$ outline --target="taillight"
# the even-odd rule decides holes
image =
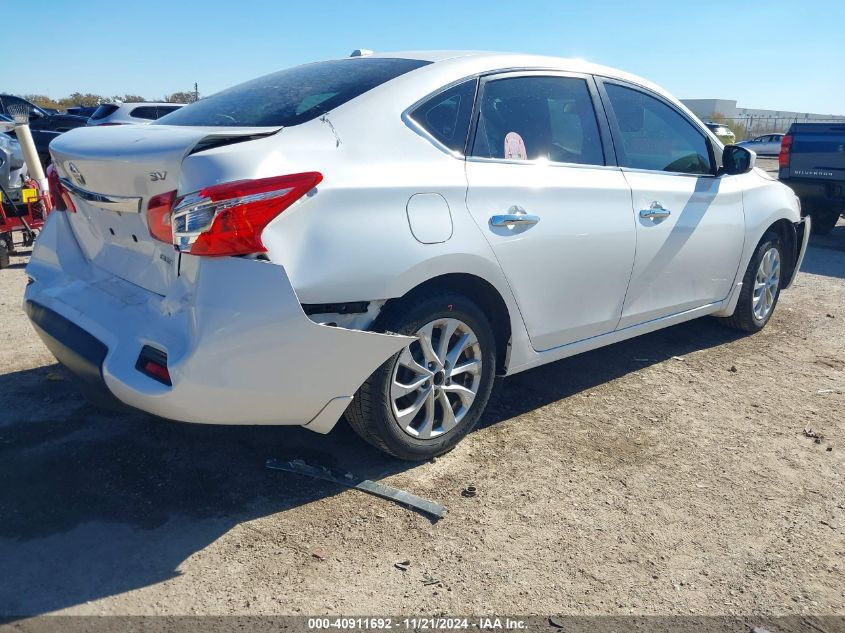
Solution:
[[[322,181],[322,175],[316,171],[296,174],[252,180],[244,180],[206,187],[198,192],[186,195],[177,200],[172,212],[173,234],[178,250],[196,255],[211,256],[237,255],[267,252],[261,240],[261,233],[272,220]]]
[[[173,202],[176,196],[176,190],[154,196],[148,201],[147,216],[148,229],[151,236],[160,241],[173,244],[173,235],[171,214],[172,210]]]
[[[59,174],[52,162],[46,170],[50,195],[53,205],[53,210],[75,212],[76,210],[74,204],[60,180]]]
[[[780,168],[788,168],[790,160],[791,147],[793,140],[793,135],[787,134],[782,139],[780,151],[778,159]]]

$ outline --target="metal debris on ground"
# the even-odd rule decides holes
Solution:
[[[461,495],[467,498],[475,497],[477,494],[477,488],[473,485],[468,485],[462,490]]]
[[[402,571],[407,571],[410,566],[410,560],[406,559],[407,560],[398,561],[394,563],[394,567]]]
[[[430,575],[426,573],[423,576],[423,585],[426,586],[441,584],[441,580]]]
[[[394,501],[437,519],[443,518],[447,511],[443,505],[381,483],[366,479],[359,479],[349,472],[342,476],[338,476],[333,473],[328,468],[310,465],[302,460],[283,461],[271,458],[265,461],[265,466],[270,469],[283,471],[312,477],[347,487],[357,489],[370,494]]]
[[[823,438],[823,435],[816,431],[810,426],[806,426],[803,431],[804,436],[809,438],[814,439],[815,443],[819,444]]]
[[[564,628],[564,623],[562,618],[554,616],[550,616],[549,619],[549,624],[554,627],[560,629]]]

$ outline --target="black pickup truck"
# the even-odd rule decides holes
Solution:
[[[841,123],[793,123],[782,142],[779,158],[779,179],[794,190],[801,201],[803,213],[812,215],[812,233],[825,234],[832,230],[845,209],[845,120]]]
[[[41,130],[61,133],[87,124],[87,117],[68,114],[51,114],[27,100],[17,96],[0,93],[0,114],[13,118],[10,108],[19,107],[26,108],[29,112],[29,125],[32,130]]]

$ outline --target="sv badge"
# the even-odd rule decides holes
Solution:
[[[166,171],[158,171],[149,173],[150,180],[154,182],[158,181],[162,181],[166,179],[167,173]]]

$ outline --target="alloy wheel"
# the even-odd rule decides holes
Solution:
[[[755,279],[752,304],[754,316],[758,321],[762,321],[769,315],[773,308],[779,287],[781,266],[779,250],[773,247],[765,252],[759,264]]]
[[[404,432],[418,439],[433,439],[456,427],[467,414],[477,395],[482,376],[482,356],[477,336],[467,324],[456,318],[441,318],[427,323],[416,332],[417,339],[400,353],[392,373],[390,395],[394,419]]]

